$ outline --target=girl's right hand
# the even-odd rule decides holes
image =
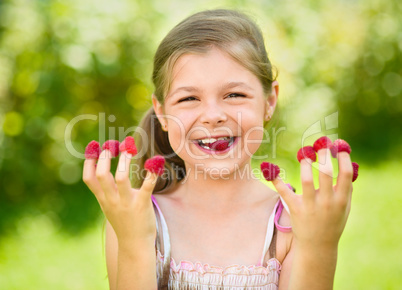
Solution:
[[[121,153],[116,173],[114,178],[110,170],[110,165],[112,156],[110,150],[105,150],[100,154],[98,163],[96,159],[86,159],[84,163],[83,176],[83,180],[89,188],[94,194],[104,214],[116,233],[119,244],[131,244],[137,241],[145,241],[154,242],[156,237],[156,220],[151,198],[158,176],[154,173],[147,172],[147,175],[140,189],[135,189],[131,187],[129,176],[131,159],[132,155],[124,151]]]

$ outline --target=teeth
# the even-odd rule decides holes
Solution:
[[[234,141],[235,137],[221,137],[216,139],[214,138],[198,140],[198,144],[202,147],[206,149],[210,149],[209,144],[210,144],[218,140],[229,140],[228,147],[232,145]]]
[[[214,138],[204,139],[198,140],[199,143],[204,144],[209,144],[214,142],[218,140],[227,140],[232,138],[229,137],[220,137],[216,139]]]

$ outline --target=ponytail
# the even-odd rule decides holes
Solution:
[[[138,148],[140,151],[139,158],[134,159],[134,163],[139,171],[140,174],[134,174],[134,178],[132,178],[133,188],[139,188],[143,182],[145,177],[144,165],[146,160],[156,155],[162,155],[165,159],[165,169],[163,174],[158,179],[154,191],[156,193],[163,193],[176,186],[178,182],[184,178],[186,174],[186,172],[183,160],[175,153],[170,145],[167,132],[162,130],[161,125],[152,106],[144,115],[139,126],[142,132],[146,132],[144,137],[138,130],[134,133],[134,138]]]

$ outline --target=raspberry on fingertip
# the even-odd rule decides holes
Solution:
[[[346,152],[349,154],[351,153],[351,149],[350,145],[344,140],[342,139],[338,139],[334,141],[332,147],[331,146],[331,151],[332,157],[336,158],[338,152]]]
[[[267,181],[272,181],[277,178],[280,172],[280,168],[276,165],[272,163],[268,162],[262,162],[260,166],[264,177]]]
[[[119,155],[119,141],[115,140],[108,140],[102,145],[102,149],[105,150],[109,150],[111,153],[113,158]]]
[[[151,158],[147,159],[144,165],[144,168],[148,171],[154,173],[155,173],[160,176],[161,175],[163,174],[164,170],[165,159],[163,156],[159,155],[156,155]]]
[[[88,159],[98,159],[101,151],[99,143],[97,141],[93,140],[86,146],[85,151],[85,158]]]
[[[352,182],[354,182],[357,178],[358,176],[359,164],[355,162],[352,162],[353,171],[353,175]]]
[[[126,151],[128,153],[133,155],[133,156],[137,154],[137,150],[134,139],[132,136],[127,136],[120,144],[119,148],[120,152]]]
[[[332,146],[332,141],[326,136],[322,136],[315,141],[313,145],[314,150],[317,152],[321,149],[326,149],[326,148],[330,149]]]
[[[297,154],[297,158],[300,163],[302,159],[308,158],[312,160],[312,162],[315,162],[316,160],[316,153],[313,147],[311,146],[307,146],[300,148]]]

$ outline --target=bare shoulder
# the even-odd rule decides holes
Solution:
[[[266,184],[261,181],[258,181],[257,187],[256,190],[260,195],[261,198],[265,200],[277,201],[279,199],[279,195],[276,191],[272,189]]]
[[[168,191],[160,193],[153,193],[153,196],[158,204],[159,205],[164,205],[167,203],[174,202],[178,197],[178,192],[177,188],[173,188],[175,189],[171,189]]]

